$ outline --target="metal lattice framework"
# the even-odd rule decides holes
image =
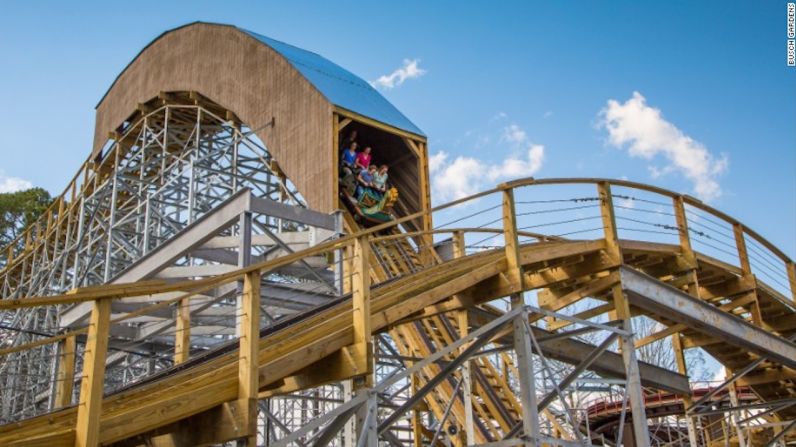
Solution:
[[[271,156],[248,128],[223,116],[224,111],[210,101],[195,101],[187,94],[168,94],[145,105],[109,141],[100,159],[86,162],[44,222],[10,247],[9,264],[0,277],[4,299],[65,293],[69,289],[111,282],[115,276],[240,190],[248,189],[261,198],[304,207],[303,201],[279,170]],[[0,364],[0,380],[5,391],[2,398],[2,420],[9,421],[36,414],[52,403],[43,397],[54,394],[53,384],[40,378],[53,373],[57,351],[46,346],[39,349],[10,356]],[[51,334],[80,322],[58,318],[65,309],[50,308],[45,311],[24,311],[3,314],[5,343],[17,345],[33,341],[39,334]],[[171,364],[170,356],[151,351],[144,354],[132,350],[116,360],[121,367],[111,376],[117,388]],[[257,228],[281,233],[281,220],[261,214],[255,222]],[[43,241],[39,238],[47,222],[55,228]],[[194,264],[203,260],[183,258],[175,262],[179,265]]]

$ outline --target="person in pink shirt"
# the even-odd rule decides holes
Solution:
[[[355,167],[360,170],[368,170],[370,166],[372,157],[371,152],[371,146],[366,146],[363,151],[358,154],[356,160]]]

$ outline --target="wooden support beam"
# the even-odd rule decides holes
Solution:
[[[369,266],[370,252],[370,244],[368,236],[362,236],[354,239],[351,277],[352,291],[353,333],[353,343],[351,351],[354,363],[359,366],[361,371],[366,371],[364,379],[366,386],[372,386],[372,356],[370,296],[370,270]],[[355,380],[355,391],[362,384],[362,380]]]
[[[507,266],[506,275],[514,292],[520,292],[526,289],[525,283],[519,251],[519,244],[517,232],[516,212],[515,207],[514,192],[512,188],[505,188],[502,194],[502,209],[503,217],[505,254],[507,261]]]
[[[411,139],[407,139],[407,143],[413,146],[416,151],[418,159],[418,172],[420,191],[420,196],[419,200],[421,211],[429,211],[431,207],[430,190],[429,167],[428,156],[425,143],[421,142],[415,144]],[[433,235],[427,233],[420,237],[424,249],[421,252],[421,262],[428,267],[434,260],[436,254],[433,248]],[[431,231],[433,226],[431,212],[422,216],[421,226],[423,231]]]
[[[350,119],[352,118],[345,118],[343,119],[338,121],[338,132],[341,131],[354,120]]]
[[[744,275],[751,275],[752,271],[746,244],[743,227],[740,223],[735,223],[733,226],[733,230],[741,269]]]
[[[54,408],[63,408],[71,405],[73,392],[73,388],[75,373],[76,345],[76,336],[72,335],[67,337],[59,343],[59,357],[58,364],[57,383],[54,404]]]
[[[240,332],[238,370],[238,408],[242,411],[241,418],[244,422],[239,429],[240,434],[248,446],[252,447],[256,446],[257,426],[257,401],[259,385],[258,366],[260,318],[260,272],[255,270],[246,274],[244,278],[239,334]]]
[[[614,211],[610,184],[607,182],[601,182],[597,184],[598,190],[598,196],[600,200],[600,208],[606,243],[606,252],[618,263],[622,263],[622,253],[619,244],[619,239]]]
[[[743,226],[738,222],[733,225],[733,231],[738,254],[739,262],[744,278],[755,282],[746,244]],[[755,289],[751,293],[754,298],[753,302],[749,304],[749,308],[751,315],[753,324],[762,327],[767,327],[763,320],[763,315],[759,304],[759,300]]]
[[[105,364],[108,346],[110,323],[111,299],[99,299],[94,302],[89,324],[83,363],[80,401],[77,413],[75,432],[75,447],[94,447],[99,445],[100,421],[104,384]]]
[[[460,258],[466,256],[466,247],[465,242],[464,235],[462,231],[455,231],[452,236],[453,250],[453,255],[454,259]]]
[[[348,117],[342,125],[337,114],[333,114],[332,119],[332,166],[333,174],[331,180],[332,184],[331,184],[333,195],[333,203],[338,205],[339,191],[339,167],[341,155],[339,149],[339,139],[340,131],[351,121]]]
[[[697,267],[696,257],[691,243],[688,224],[683,196],[677,196],[673,198],[674,212],[678,229],[679,239],[682,254],[684,258],[693,268]]]
[[[191,326],[190,303],[190,298],[184,298],[178,302],[175,311],[176,325],[175,329],[174,358],[174,363],[177,364],[187,361],[190,355],[191,341]]]

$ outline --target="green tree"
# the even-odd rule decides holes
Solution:
[[[5,247],[9,244],[42,214],[53,201],[50,195],[44,188],[31,188],[26,190],[7,193],[0,193],[0,247]]]

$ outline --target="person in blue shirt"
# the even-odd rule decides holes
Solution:
[[[354,172],[354,168],[357,156],[357,143],[353,141],[348,148],[344,149],[341,160],[341,164],[342,172],[343,176],[351,174]]]
[[[357,199],[359,200],[366,189],[373,188],[373,182],[377,167],[375,165],[371,165],[368,169],[364,169],[360,171],[357,178],[358,182],[358,186],[356,194]]]

